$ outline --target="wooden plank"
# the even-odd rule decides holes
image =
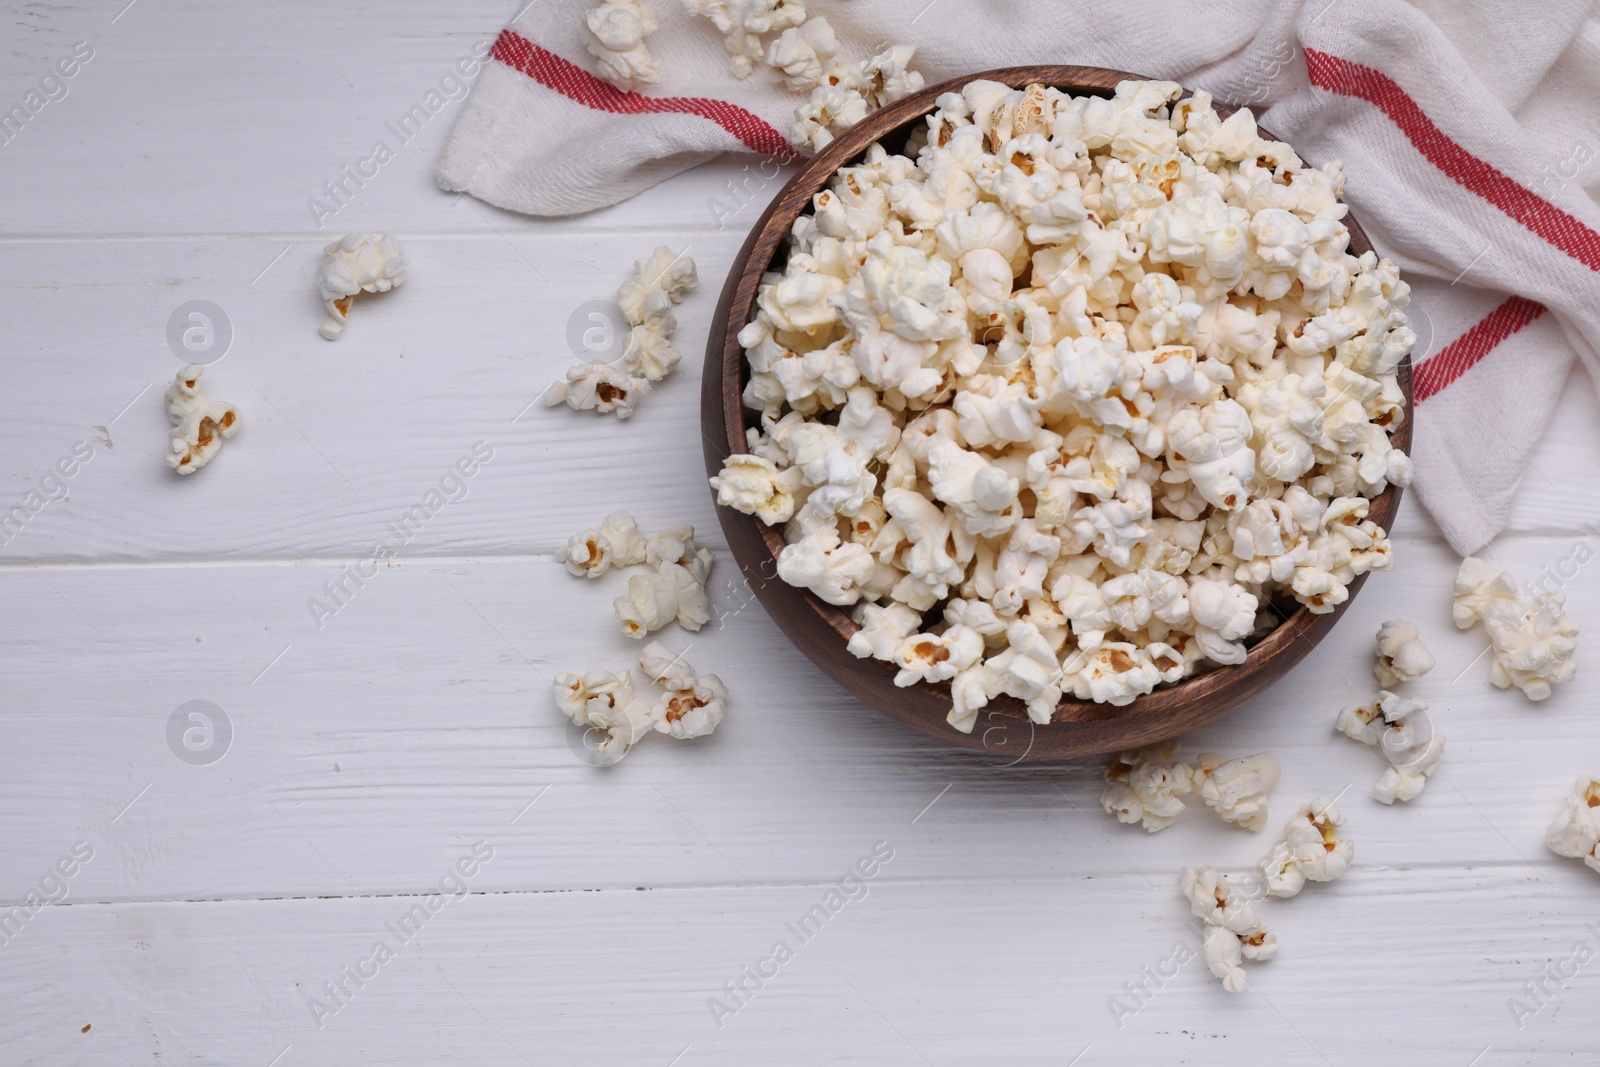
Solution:
[[[1172,876],[919,884],[904,877],[920,846],[894,834],[893,859],[830,915],[823,886],[637,892],[483,893],[441,898],[407,942],[393,934],[422,897],[49,907],[4,950],[0,989],[12,1007],[4,1025],[12,1062],[63,1065],[150,1062],[268,1064],[492,1064],[771,1062],[777,1044],[785,1061],[878,1064],[1185,1062],[1469,1062],[1489,1047],[1500,1062],[1581,1061],[1593,1044],[1580,1019],[1591,1016],[1597,989],[1591,963],[1548,990],[1542,1009],[1514,1018],[1508,1002],[1573,956],[1575,944],[1597,949],[1588,872],[1555,871],[1550,881],[1510,868],[1367,869],[1262,910],[1281,941],[1277,960],[1247,965],[1252,991],[1230,997],[1205,970]],[[831,859],[835,884],[874,844],[869,837],[843,843]],[[773,975],[740,1004],[722,989],[759,965]],[[489,831],[481,883],[517,849]],[[803,942],[790,928],[816,905],[827,915]],[[379,964],[373,947],[383,940],[394,956]],[[772,964],[777,941],[789,946],[788,960]],[[713,1017],[713,998],[737,1008]],[[323,988],[344,980],[338,1001]]]
[[[0,549],[0,559],[28,561],[344,557],[367,552],[388,523],[414,504],[479,440],[495,448],[495,459],[472,484],[467,498],[434,517],[403,550],[403,554],[547,552],[612,508],[627,507],[654,523],[691,521],[713,538],[714,521],[699,455],[698,385],[709,312],[740,238],[731,232],[704,235],[593,235],[575,248],[568,237],[449,237],[412,240],[416,266],[408,283],[392,295],[358,300],[346,336],[330,345],[314,333],[322,312],[309,278],[321,253],[315,244],[275,242],[156,242],[121,248],[159,285],[147,286],[107,243],[0,244],[0,287],[28,295],[11,320],[12,387],[0,401],[0,445],[11,458],[0,511],[17,507],[79,442],[95,457],[66,483],[68,498],[42,506]],[[680,306],[678,340],[684,364],[627,422],[545,407],[534,398],[573,361],[567,330],[586,302],[612,295],[635,259],[664,239],[699,262],[703,289]],[[160,463],[166,425],[160,394],[180,364],[168,348],[165,323],[181,303],[209,299],[223,308],[234,328],[233,347],[205,378],[209,392],[239,404],[245,423],[211,470],[177,479]],[[1571,390],[1553,430],[1534,455],[1514,520],[1517,530],[1591,537],[1581,525],[1600,514],[1595,491],[1560,478],[1600,447],[1595,396],[1586,388]],[[1414,494],[1403,502],[1397,538],[1438,540]]]
[[[308,603],[341,575],[338,563],[5,569],[0,646],[8,650],[7,746],[0,756],[0,850],[25,871],[43,867],[82,833],[106,833],[115,860],[90,868],[79,885],[86,899],[110,901],[412,891],[462,835],[496,827],[517,847],[490,877],[502,889],[787,883],[825,877],[842,845],[898,827],[930,847],[900,870],[918,878],[1103,874],[1171,865],[1191,849],[1234,864],[1254,861],[1270,840],[1223,826],[1202,809],[1156,837],[1116,824],[1096,808],[1101,761],[1007,767],[915,736],[843,696],[789,647],[719,558],[711,585],[722,623],[692,638],[674,628],[664,638],[729,683],[733,711],[716,737],[693,745],[651,737],[617,767],[599,771],[580,762],[543,681],[558,671],[627,664],[639,646],[619,634],[609,605],[624,579],[575,580],[547,558],[410,561],[380,568],[319,628]],[[1600,765],[1600,731],[1580,677],[1541,707],[1487,685],[1481,634],[1454,632],[1443,595],[1455,564],[1442,545],[1409,545],[1396,573],[1377,576],[1332,635],[1277,688],[1188,740],[1190,753],[1274,751],[1284,764],[1272,826],[1315,795],[1343,793],[1364,858],[1380,863],[1557,863],[1541,847],[1541,833],[1572,776]],[[1372,633],[1393,615],[1412,617],[1437,655],[1440,667],[1414,686],[1451,742],[1437,780],[1417,803],[1388,810],[1366,796],[1382,760],[1331,730],[1338,707],[1372,697]],[[212,767],[185,766],[167,746],[168,718],[196,698],[216,702],[234,724],[232,750]],[[1596,598],[1573,595],[1573,615],[1590,630],[1600,624]],[[1532,539],[1513,543],[1532,559],[1558,545]]]
[[[732,179],[756,188],[742,169],[753,159],[717,164],[711,172],[676,177],[620,208],[565,221],[532,220],[443,194],[433,180],[433,167],[461,104],[461,70],[474,71],[473,56],[485,52],[515,7],[489,0],[426,9],[362,2],[331,8],[299,0],[284,0],[243,10],[194,10],[177,19],[147,4],[134,6],[112,24],[116,10],[49,8],[9,16],[3,99],[8,109],[81,40],[94,54],[66,84],[67,96],[44,107],[12,142],[0,147],[0,219],[6,232],[75,237],[188,234],[330,236],[353,230],[585,233],[662,227],[715,231],[721,220],[706,205]],[[116,159],[116,181],[105,181],[107,159]],[[380,141],[394,154],[385,163],[374,150]],[[324,190],[329,182],[343,184],[338,197]],[[402,123],[415,106],[425,118]]]

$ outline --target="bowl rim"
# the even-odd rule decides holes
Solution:
[[[1253,645],[1240,665],[1216,666],[1117,706],[1063,698],[1048,725],[1033,723],[1020,699],[997,697],[983,710],[989,723],[1028,725],[1027,737],[990,739],[994,724],[979,739],[950,727],[944,718],[951,702],[948,683],[920,683],[899,692],[909,698],[919,692],[936,696],[945,709],[931,721],[926,698],[888,706],[847,685],[864,702],[921,731],[965,747],[1026,758],[1105,751],[1160,739],[1162,730],[1181,719],[1185,725],[1165,737],[1214,720],[1263,690],[1307,655],[1354,600],[1367,575],[1350,582],[1348,598],[1331,612],[1315,613],[1303,606],[1287,615],[1273,604],[1283,621]],[[1078,95],[1110,96],[1119,80],[1154,80],[1130,72],[1098,67],[1038,65],[1000,68],[961,76],[924,88],[877,112],[829,144],[794,174],[758,219],[732,266],[709,334],[702,403],[707,474],[717,474],[728,455],[746,451],[745,428],[754,421],[741,403],[745,354],[736,334],[751,318],[761,277],[781,250],[794,221],[835,174],[873,144],[902,132],[935,109],[937,97],[977,80],[993,80],[1018,89],[1036,82]],[[891,676],[896,672],[888,662],[850,657],[843,646],[858,628],[846,610],[776,580],[776,554],[784,546],[782,531],[724,505],[715,507],[731,547],[751,544],[750,529],[763,548],[757,561],[734,556],[760,599],[802,651],[837,680],[847,666],[838,660],[853,660],[851,674]],[[810,609],[812,633],[819,629],[836,634],[833,650],[800,640],[797,630],[805,621],[780,618],[768,593],[774,585],[791,591]],[[1410,454],[1415,413],[1410,353],[1396,370],[1403,397],[1403,420],[1390,434],[1392,444]],[[1389,532],[1398,512],[1402,487],[1391,485],[1369,501],[1368,517]],[[1350,254],[1375,250],[1352,211],[1342,220],[1350,233]],[[1087,723],[1118,742],[1100,741],[1087,749],[1065,734]],[[1217,103],[1217,113],[1224,118],[1241,108]],[[1183,716],[1185,708],[1207,705],[1204,714]],[[1123,729],[1102,729],[1111,721]],[[1264,128],[1261,136],[1280,141]]]

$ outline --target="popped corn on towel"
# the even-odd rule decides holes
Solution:
[[[841,40],[840,62],[864,59],[889,42],[916,45],[915,68],[933,82],[988,68],[1036,63],[1071,63],[1124,69],[1210,91],[1219,102],[1250,104],[1263,125],[1315,163],[1344,160],[1349,203],[1381,254],[1397,262],[1414,288],[1417,489],[1452,545],[1464,554],[1478,550],[1506,525],[1513,493],[1577,355],[1600,375],[1600,19],[1586,0],[1293,0],[1196,6],[1176,0],[810,0],[810,12],[827,16]],[[748,152],[788,161],[792,113],[801,100],[762,69],[745,81],[732,76],[719,32],[669,0],[648,0],[661,26],[646,42],[661,71],[660,84],[627,94],[598,79],[584,44],[585,0],[534,0],[504,29],[447,145],[437,173],[443,187],[534,215],[568,215],[610,205],[722,152]],[[662,223],[705,224],[715,216],[697,212]]]

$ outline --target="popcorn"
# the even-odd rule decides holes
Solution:
[[[1336,719],[1335,728],[1349,737],[1380,749],[1389,765],[1374,788],[1374,797],[1385,804],[1414,799],[1424,788],[1427,776],[1436,770],[1445,744],[1444,736],[1433,731],[1425,702],[1402,698],[1383,690],[1373,703],[1344,708]]]
[[[556,406],[563,403],[575,410],[592,410],[602,414],[615,414],[619,420],[630,417],[647,382],[643,379],[604,365],[578,364],[568,369],[565,381],[554,383],[545,390],[544,399],[547,406]]]
[[[724,45],[729,54],[733,73],[740,78],[749,77],[763,57],[761,35],[802,25],[806,20],[806,12],[802,0],[679,0],[685,13],[705,17],[723,34]]]
[[[939,634],[913,633],[902,640],[895,651],[895,661],[900,668],[895,677],[895,685],[904,687],[923,682],[946,681],[976,664],[984,651],[983,637],[966,626],[954,625]]]
[[[984,686],[988,696],[1009,695],[1025,701],[1030,719],[1039,724],[1050,723],[1061,697],[1062,667],[1051,644],[1035,624],[1025,621],[1015,621],[1008,624],[1006,632],[1007,648],[984,662]]]
[[[634,696],[631,677],[626,671],[620,675],[601,670],[592,670],[582,675],[567,673],[558,674],[550,685],[557,707],[575,724],[600,731],[606,738],[592,750],[599,765],[610,765],[620,760],[630,747],[651,730],[651,720],[647,705]]]
[[[725,713],[726,687],[718,676],[711,674],[700,675],[680,654],[675,654],[657,642],[649,642],[642,652],[638,664],[641,671],[664,691],[649,707],[648,718],[655,731],[679,739],[690,739],[709,735],[720,723]]]
[[[1571,681],[1577,668],[1573,659],[1579,628],[1564,612],[1565,594],[1559,591],[1523,599],[1508,573],[1491,571],[1479,560],[1470,556],[1464,560],[1456,578],[1453,617],[1458,627],[1465,630],[1480,620],[1488,633],[1494,654],[1489,680],[1500,689],[1515,686],[1534,702],[1549,698],[1554,683]]]
[[[1180,890],[1190,903],[1192,913],[1205,924],[1204,951],[1208,969],[1221,980],[1229,993],[1242,993],[1249,985],[1241,965],[1242,959],[1269,960],[1277,954],[1277,940],[1261,921],[1248,901],[1235,894],[1224,875],[1210,866],[1185,869],[1180,874]]]
[[[825,83],[814,89],[808,102],[797,109],[791,131],[791,139],[800,147],[819,152],[833,141],[838,135],[863,120],[869,112],[869,104],[862,93],[846,86]]]
[[[612,561],[609,543],[598,530],[591,529],[574,534],[558,556],[570,574],[580,577],[597,578],[609,569]]]
[[[780,471],[771,460],[752,455],[730,456],[721,474],[711,480],[712,487],[717,490],[717,503],[753,515],[769,525],[777,525],[791,518],[796,507],[795,493],[800,487],[801,470],[793,467]]]
[[[637,0],[602,0],[586,13],[585,22],[590,35],[585,47],[599,62],[601,77],[626,93],[641,87],[657,83],[659,74],[643,39],[659,27],[655,14]]]
[[[1375,671],[1379,684],[1385,689],[1391,689],[1402,681],[1411,681],[1424,675],[1435,666],[1435,659],[1420,640],[1420,635],[1415,625],[1404,620],[1389,620],[1381,626],[1377,635],[1377,648],[1378,660]]]
[[[676,621],[687,630],[698,631],[710,618],[709,601],[701,580],[689,569],[677,563],[661,563],[653,574],[636,574],[630,577],[627,594],[614,600],[615,610],[622,624],[622,632],[628,637],[641,638]]]
[[[921,74],[908,69],[916,50],[910,45],[894,45],[858,64],[830,68],[823,72],[808,101],[796,110],[791,139],[799,146],[818,151],[869,114],[920,89],[925,82]],[[804,88],[811,76],[812,61],[805,53],[817,47],[808,40],[802,42],[797,38],[784,45],[781,37],[767,56],[770,64],[782,67],[789,88]],[[815,30],[811,34],[837,50],[830,27],[826,32]]]
[[[1168,827],[1184,809],[1183,797],[1192,793],[1194,769],[1186,764],[1173,762],[1179,750],[1177,743],[1169,742],[1161,746],[1122,753],[1105,771],[1107,784],[1100,797],[1103,808],[1123,823],[1140,823],[1147,832],[1153,833]]]
[[[233,436],[238,431],[240,420],[238,409],[230,403],[209,401],[199,387],[199,380],[204,372],[204,366],[188,365],[180,370],[166,392],[165,403],[172,427],[166,459],[167,466],[182,475],[189,475],[208,464],[220,448],[222,440]]]
[[[650,708],[650,718],[656,731],[678,739],[691,739],[709,735],[721,722],[725,712],[726,688],[716,675],[695,676],[692,684],[681,689],[670,689]]]
[[[612,565],[620,567],[633,566],[644,562],[646,558],[646,543],[634,519],[629,513],[620,511],[607,514],[598,531],[608,549]]]
[[[768,65],[778,70],[786,87],[793,92],[809,92],[823,80],[825,70],[838,51],[839,45],[833,30],[826,18],[820,16],[809,19],[799,26],[785,29],[768,47],[765,59]]]
[[[1286,826],[1283,839],[1276,843],[1259,865],[1267,880],[1269,895],[1283,897],[1297,896],[1307,881],[1325,882],[1336,879],[1347,871],[1353,855],[1353,843],[1347,838],[1338,837],[1338,828],[1344,825],[1344,817],[1338,812],[1330,798],[1321,797],[1302,807]]]
[[[853,542],[841,542],[835,525],[823,523],[816,526],[808,536],[785,547],[777,558],[777,576],[791,585],[809,590],[827,603],[842,606],[854,605],[861,597],[861,587],[873,574],[874,560],[866,548]]]
[[[890,662],[902,681],[951,686],[950,723],[971,730],[978,711],[1003,693],[1027,701],[1034,721],[1049,722],[1060,697],[1122,706],[1213,665],[1239,664],[1274,621],[1264,608],[1291,598],[1313,612],[1335,611],[1359,575],[1393,565],[1387,534],[1368,517],[1369,499],[1411,479],[1411,462],[1389,442],[1405,411],[1396,370],[1416,337],[1405,321],[1410,291],[1391,262],[1349,255],[1339,169],[1311,170],[1286,146],[1262,139],[1248,110],[1222,122],[1205,94],[1178,103],[1175,83],[1125,81],[1110,99],[976,81],[943,96],[901,155],[875,144],[833,177],[793,226],[786,258],[759,283],[753,316],[738,335],[750,366],[743,401],[759,419],[713,481],[720,503],[784,528],[778,576],[853,612],[852,654]],[[812,97],[797,113],[796,136],[814,148],[918,83],[907,46],[890,47],[863,64],[827,66],[823,28],[795,22],[768,49],[769,60]],[[1209,766],[1218,814],[1258,827],[1269,775],[1264,761]],[[1533,617],[1500,625],[1523,673],[1559,658],[1562,623]],[[1410,648],[1390,662],[1413,672],[1421,662]],[[1397,773],[1396,796],[1415,785]]]
[[[1577,779],[1572,791],[1565,799],[1563,810],[1552,822],[1546,831],[1545,840],[1548,848],[1558,855],[1569,858],[1580,858],[1592,869],[1600,873],[1600,779],[1586,776]]]
[[[320,335],[330,341],[342,335],[355,296],[361,292],[385,292],[402,284],[408,263],[398,239],[386,234],[349,234],[327,245],[316,278],[319,291],[327,310],[327,318],[319,329]]]
[[[677,322],[670,308],[699,286],[694,260],[660,245],[646,258],[636,262],[633,276],[618,290],[618,306],[631,327],[620,358],[609,364],[578,363],[566,371],[565,381],[554,383],[543,393],[546,405],[554,407],[564,403],[575,410],[590,410],[624,419],[630,417],[644,391],[653,383],[663,380],[682,359],[670,342]],[[634,0],[604,0],[607,4]]]
[[[631,746],[653,731],[678,739],[691,739],[709,735],[721,723],[726,711],[727,688],[715,674],[700,674],[681,656],[657,642],[648,643],[639,658],[638,668],[662,691],[654,697],[636,694],[630,671],[616,673],[595,669],[580,675],[568,672],[557,675],[550,686],[557,708],[576,725],[600,731],[605,739],[591,750],[598,766],[618,763]]]
[[[695,262],[684,254],[674,253],[668,246],[659,246],[645,259],[636,261],[634,275],[619,290],[618,303],[630,323],[635,326],[646,323],[650,312],[649,297],[656,292],[663,293],[670,303],[675,304],[699,287]]]
[[[1261,831],[1268,817],[1267,794],[1277,783],[1280,772],[1279,762],[1268,752],[1224,761],[1220,756],[1205,752],[1199,756],[1193,778],[1195,792],[1226,822],[1234,823],[1252,831]]]

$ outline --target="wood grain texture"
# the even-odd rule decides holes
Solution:
[[[1286,615],[1282,624],[1252,646],[1243,664],[1216,668],[1137,698],[1124,708],[1064,698],[1049,724],[1021,729],[1028,716],[1022,701],[1004,695],[991,701],[982,717],[984,727],[964,734],[946,722],[951,703],[949,684],[895,685],[893,665],[874,659],[856,659],[845,647],[858,628],[845,611],[777,579],[776,558],[784,546],[782,531],[725,506],[716,509],[731,551],[767,611],[807,657],[863,702],[919,731],[963,747],[1031,760],[1106,753],[1169,739],[1221,717],[1282,679],[1329,631],[1361,589],[1364,577],[1350,584],[1347,602],[1322,615],[1301,607]],[[749,370],[737,334],[752,317],[762,276],[780,262],[791,226],[840,167],[857,159],[869,145],[882,142],[893,151],[934,106],[938,97],[978,78],[1021,88],[1038,82],[1070,92],[1108,96],[1119,82],[1141,76],[1120,71],[1081,67],[1018,67],[995,70],[929,87],[875,114],[831,143],[792,178],[758,220],[733,266],[712,322],[702,383],[702,424],[707,472],[716,474],[729,454],[746,450],[745,429],[757,422],[741,401]],[[1399,369],[1406,418],[1390,436],[1398,449],[1409,450],[1413,432],[1410,358]],[[1369,517],[1387,530],[1393,527],[1403,490],[1393,485],[1371,502]],[[1373,248],[1356,219],[1349,215],[1350,251],[1359,256]],[[1018,724],[1009,730],[988,727],[1008,719]],[[1234,109],[1221,107],[1224,118]]]
[[[122,1062],[181,1064],[356,1063],[376,1065],[629,1063],[951,1065],[1006,1061],[1043,1065],[1114,1063],[1425,1063],[1463,1067],[1492,1046],[1487,1063],[1586,1063],[1595,976],[1583,972],[1517,1028],[1506,1002],[1580,941],[1599,943],[1577,901],[1579,874],[1562,870],[1548,881],[1522,869],[1368,869],[1277,907],[1271,919],[1283,947],[1277,959],[1247,966],[1252,991],[1230,997],[1206,971],[1171,875],[1000,882],[917,884],[896,872],[917,846],[891,834],[892,861],[804,941],[790,928],[826,898],[820,886],[552,893],[477,893],[447,901],[405,943],[392,932],[424,896],[58,907],[8,950],[15,962],[0,975],[19,1063],[93,1067]],[[780,940],[792,953],[759,987],[742,973],[771,958]],[[874,844],[869,838],[839,851],[835,881]],[[515,850],[491,834],[485,876]],[[351,980],[380,940],[395,956]],[[1462,934],[1417,941],[1448,913]],[[743,980],[751,996],[735,1002],[723,984]],[[979,904],[983,894],[1004,894],[1004,910]],[[738,1008],[713,1017],[713,1001]],[[344,981],[340,1001],[324,988]],[[1116,935],[1094,936],[1085,920]]]
[[[719,228],[708,204],[751,160],[719,160],[606,212],[569,220],[528,220],[441,195],[430,181],[431,148],[406,151],[328,227],[399,231],[417,263],[409,288],[363,306],[338,344],[322,342],[309,274],[320,242],[303,202],[475,41],[497,33],[514,5],[400,0],[212,6],[142,0],[129,9],[0,0],[0,101],[15,101],[74,40],[92,39],[98,57],[20,140],[0,148],[0,308],[8,357],[0,404],[0,507],[11,507],[78,440],[113,440],[0,553],[0,904],[14,907],[77,840],[96,856],[0,950],[0,1063],[47,1067],[294,1067],[460,1063],[510,1067],[603,1063],[1071,1064],[1407,1063],[1459,1067],[1588,1062],[1600,977],[1588,963],[1519,1028],[1506,1003],[1570,954],[1593,910],[1594,874],[1542,851],[1541,832],[1572,776],[1600,765],[1586,644],[1575,682],[1538,707],[1487,685],[1481,633],[1453,630],[1446,592],[1456,562],[1422,509],[1407,506],[1396,525],[1397,561],[1283,683],[1184,739],[1188,752],[1274,752],[1284,763],[1272,823],[1315,794],[1339,794],[1359,850],[1349,877],[1264,912],[1284,950],[1231,999],[1192,961],[1119,1027],[1107,1003],[1167,958],[1186,927],[1175,874],[1184,863],[1244,868],[1266,843],[1196,811],[1157,836],[1119,825],[1096,808],[1101,760],[1011,762],[916,734],[865,707],[811,665],[760,609],[721,542],[697,449],[697,366],[685,365],[627,424],[522,406],[570,360],[563,327],[581,302],[611,294],[633,260],[660,242],[693,249],[708,288],[679,307],[681,349],[704,344],[715,288],[776,182]],[[579,762],[539,673],[626,662],[637,647],[612,629],[620,575],[589,584],[564,574],[551,555],[568,534],[621,505],[652,526],[690,520],[715,548],[713,629],[662,638],[729,682],[733,709],[716,736],[692,745],[651,738],[606,772]],[[1372,696],[1371,633],[1388,617],[1416,620],[1440,664],[1415,686],[1450,743],[1424,797],[1392,810],[1368,798],[1377,757],[1330,730],[1338,706]],[[1593,541],[1600,489],[1578,476],[1600,453],[1600,403],[1576,380],[1537,450],[1492,561],[1530,579]],[[240,327],[235,349],[208,377],[248,420],[211,469],[181,482],[158,464],[164,417],[151,390],[177,367],[161,333],[171,309],[192,296],[220,302]],[[305,605],[480,436],[496,445],[494,461],[319,631]],[[897,849],[889,868],[720,1031],[705,1006],[880,839]],[[497,849],[471,885],[319,1031],[307,1005],[480,838]],[[196,697],[217,702],[237,729],[228,755],[208,768],[180,764],[164,738],[174,708]],[[1600,631],[1593,562],[1566,583],[1586,636]],[[357,84],[351,90],[294,26]]]

